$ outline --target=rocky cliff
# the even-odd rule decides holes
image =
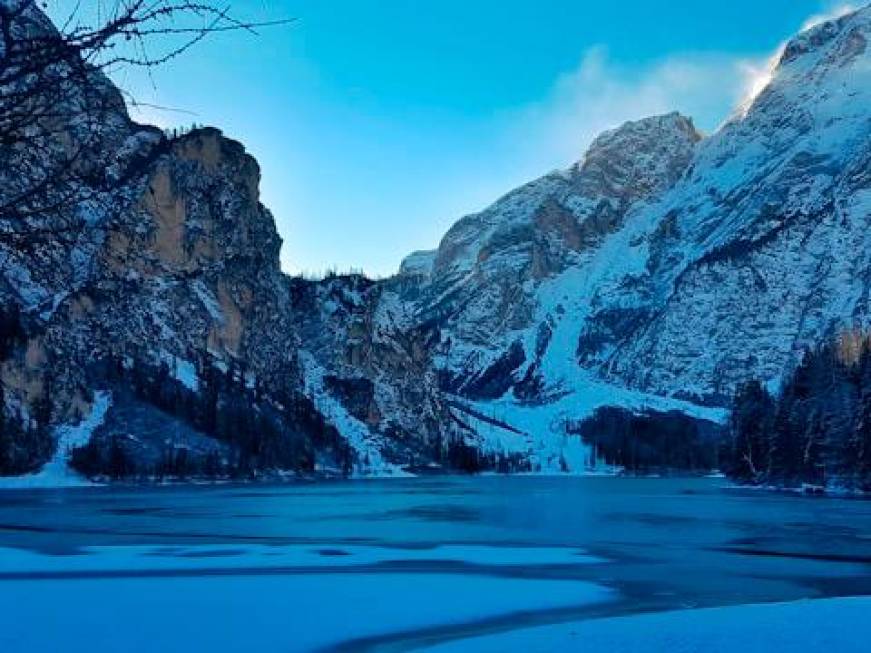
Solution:
[[[3,402],[8,421],[37,434],[40,419],[54,425],[88,419],[98,395],[110,404],[86,454],[89,470],[100,470],[115,449],[123,463],[120,473],[157,473],[156,464],[175,459],[181,449],[191,454],[185,465],[198,472],[213,453],[228,473],[244,461],[244,473],[270,471],[398,473],[397,462],[423,464],[441,457],[449,442],[426,345],[413,331],[385,341],[372,327],[377,300],[387,292],[364,279],[344,277],[313,283],[286,277],[279,268],[280,241],[270,212],[258,201],[259,166],[241,145],[209,127],[174,136],[130,121],[117,90],[95,70],[86,70],[83,84],[71,84],[51,118],[57,124],[36,133],[24,154],[6,148],[4,197],[14,197],[11,169],[22,167],[22,156],[39,173],[81,142],[88,150],[75,163],[94,169],[94,175],[74,174],[61,184],[76,187],[56,211],[38,211],[26,218],[5,216],[4,230],[26,229],[27,237],[0,240],[3,262],[0,296],[4,307]],[[23,40],[51,32],[52,26],[32,6],[11,29]],[[48,452],[34,446],[34,454],[7,461],[7,472],[37,468]],[[83,117],[94,118],[99,127],[82,127]],[[80,102],[84,95],[94,98],[93,108]]]

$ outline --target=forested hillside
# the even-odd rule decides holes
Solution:
[[[750,381],[741,387],[736,396],[731,425],[732,438],[723,461],[727,474],[747,483],[794,487],[805,485],[866,492],[871,491],[871,335],[858,329],[844,333],[836,342],[822,345],[808,352],[780,391],[773,396],[759,381]]]

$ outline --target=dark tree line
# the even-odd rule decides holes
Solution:
[[[183,448],[170,448],[156,469],[144,469],[125,451],[122,443],[114,435],[107,444],[94,439],[87,445],[73,452],[72,464],[85,474],[123,478],[139,475],[183,477],[188,476],[254,476],[264,472],[279,470],[314,471],[316,449],[329,451],[342,472],[349,474],[353,464],[353,452],[334,428],[326,423],[309,399],[291,387],[272,387],[267,394],[260,382],[250,383],[242,365],[237,362],[222,370],[209,360],[200,361],[197,372],[198,381],[195,391],[180,381],[171,363],[164,361],[158,364],[112,358],[100,362],[100,374],[111,387],[130,389],[138,399],[181,420],[195,430],[229,444],[233,458],[223,461],[216,453],[199,462],[190,460]],[[287,379],[293,379],[292,372],[288,370]]]
[[[71,466],[88,477],[106,477],[117,481],[141,478],[154,480],[200,478],[212,479],[251,476],[253,472],[239,467],[236,460],[223,457],[218,449],[212,449],[201,458],[192,455],[186,446],[170,446],[166,447],[160,460],[155,465],[145,463],[129,450],[127,438],[114,432],[106,439],[94,438],[85,445],[72,450]]]
[[[439,462],[454,471],[465,474],[475,474],[486,471],[494,471],[501,474],[508,474],[533,471],[530,462],[519,454],[484,453],[477,447],[466,443],[459,439],[447,443],[446,447],[437,449],[437,458]]]
[[[731,438],[724,451],[724,469],[731,477],[747,483],[792,487],[805,485],[871,492],[871,350],[868,339],[860,331],[843,334],[837,343],[824,344],[808,352],[777,395],[773,395],[756,380],[739,387],[735,397],[730,427]]]
[[[722,435],[720,426],[712,422],[693,418],[678,412],[665,412],[650,411],[638,413],[622,408],[609,406],[597,409],[593,415],[577,424],[567,424],[567,432],[579,434],[587,444],[594,448],[595,456],[609,465],[621,467],[631,473],[647,473],[663,470],[672,470],[702,472],[717,468],[719,464],[719,452]]]
[[[44,395],[37,403],[26,417],[16,412],[0,411],[0,476],[19,475],[37,470],[51,455],[54,447],[50,426],[50,397]],[[5,393],[0,383],[0,401],[5,402]]]

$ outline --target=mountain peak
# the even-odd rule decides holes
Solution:
[[[674,112],[647,117],[634,121],[627,121],[618,127],[604,132],[595,138],[588,150],[586,158],[599,151],[622,147],[629,141],[648,140],[666,137],[675,137],[682,140],[688,140],[694,143],[701,140],[702,136],[696,129],[692,119],[674,110]]]
[[[797,35],[787,43],[779,60],[778,67],[783,67],[805,56],[819,51],[840,40],[842,36],[846,35],[846,43],[841,44],[840,52],[847,57],[851,58],[864,51],[867,41],[863,34],[867,35],[871,30],[871,3],[862,8],[837,16],[808,28]]]
[[[572,175],[581,188],[625,187],[630,202],[672,185],[682,174],[693,155],[696,145],[702,138],[691,119],[676,112],[624,123],[620,127],[605,132],[596,138],[590,146],[583,160],[573,168]]]
[[[871,34],[871,4],[864,8],[818,24],[805,30],[786,43],[755,91],[743,104],[735,118],[725,125],[730,128],[742,124],[740,128],[767,135],[781,135],[783,148],[812,133],[815,143],[830,143],[829,151],[838,154],[851,151],[848,141],[863,138],[865,134],[871,73],[868,44]]]

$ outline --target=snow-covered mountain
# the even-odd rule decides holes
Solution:
[[[414,255],[401,273],[418,281],[411,302],[421,322],[437,322],[441,335],[435,359],[447,390],[477,401],[488,400],[496,412],[542,428],[558,416],[575,419],[600,402],[664,404],[650,395],[714,408],[726,406],[736,383],[754,375],[775,385],[804,349],[845,326],[869,321],[871,181],[871,7],[800,33],[786,45],[767,86],[714,134],[702,139],[689,120],[675,114],[631,123],[597,138],[582,161],[565,172],[548,175],[511,193],[480,214],[462,219],[447,233],[435,253]]]
[[[218,373],[230,376],[249,413],[280,426],[280,465],[307,471],[350,464],[360,472],[399,473],[411,464],[462,464],[470,454],[493,465],[506,458],[528,470],[584,471],[592,454],[566,427],[600,405],[673,409],[720,420],[736,382],[755,376],[776,385],[806,346],[849,324],[870,321],[871,125],[871,7],[804,31],[787,44],[766,88],[711,136],[702,137],[689,118],[674,113],[633,122],[601,135],[576,165],[533,181],[452,226],[435,251],[413,253],[395,277],[376,282],[354,275],[311,281],[287,278],[278,267],[279,240],[270,212],[258,202],[259,167],[240,145],[211,128],[172,138],[115,112],[98,154],[102,168],[124,171],[130,182],[77,207],[87,226],[73,239],[55,239],[33,255],[3,243],[2,299],[22,313],[23,333],[1,367],[7,411],[26,416],[50,393],[54,424],[88,417],[98,389],[106,419],[94,429],[96,441],[124,445],[144,460],[177,443],[164,431],[168,412],[187,424],[173,427],[179,441],[208,455],[202,443],[218,437],[220,456],[239,443],[180,402],[204,402]],[[180,388],[173,400],[153,399],[130,379],[130,369],[159,370]],[[107,373],[112,360],[128,372]]]

